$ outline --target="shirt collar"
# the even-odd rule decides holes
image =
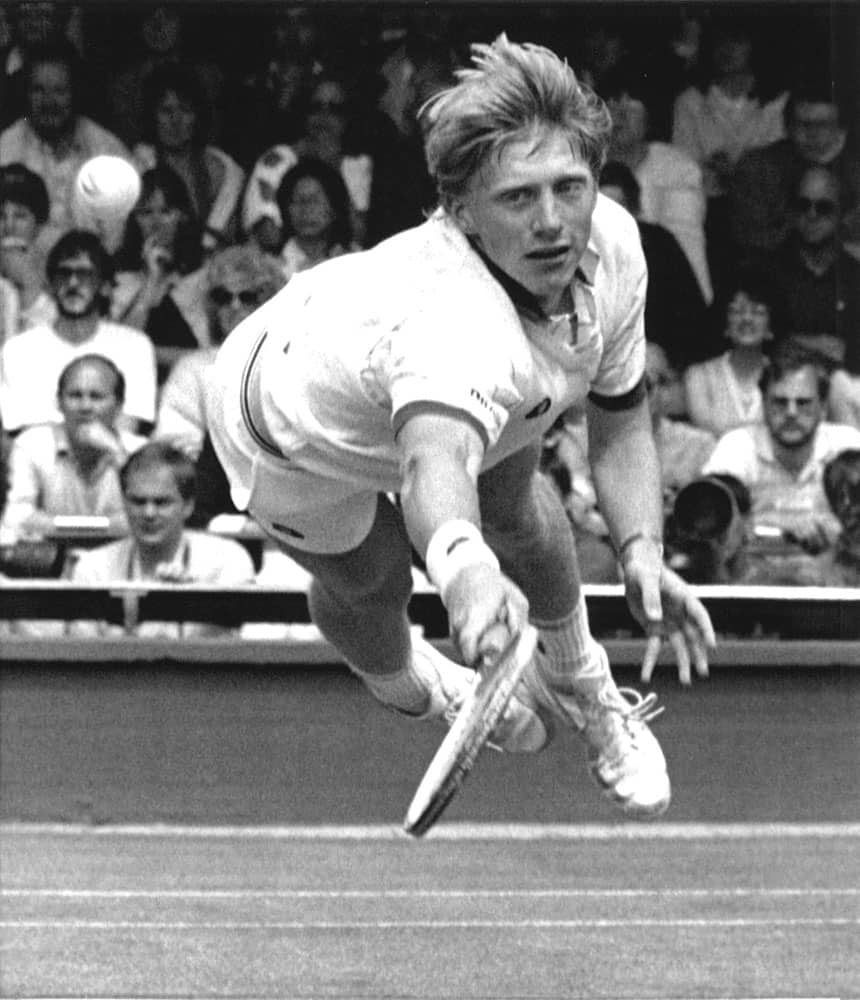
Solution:
[[[543,319],[549,319],[535,296],[519,282],[508,274],[483,252],[473,239],[469,237],[469,244],[484,263],[490,273],[501,285],[517,309],[540,316]],[[575,280],[590,286],[594,284],[599,257],[590,241],[575,272]]]

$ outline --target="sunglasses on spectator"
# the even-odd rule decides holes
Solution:
[[[805,197],[797,197],[795,200],[795,208],[799,213],[804,214],[811,212],[822,217],[830,217],[834,215],[837,207],[836,202],[828,199],[813,199]]]
[[[67,281],[74,278],[80,281],[91,281],[97,279],[98,273],[93,267],[77,267],[61,264],[55,268],[53,273],[55,278],[61,281]]]
[[[244,289],[237,292],[233,292],[222,286],[216,286],[210,290],[209,295],[213,303],[219,308],[231,305],[237,300],[243,306],[255,306],[259,303],[260,293],[259,289]]]
[[[334,100],[315,99],[310,102],[311,109],[315,111],[330,111],[343,112],[345,109],[345,102]]]

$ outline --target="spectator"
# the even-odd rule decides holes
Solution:
[[[46,270],[58,314],[54,324],[36,326],[8,340],[0,352],[0,413],[4,430],[13,433],[27,426],[60,420],[55,391],[59,375],[69,361],[84,354],[98,353],[109,357],[123,373],[127,388],[125,411],[127,418],[150,427],[155,417],[156,376],[154,349],[148,337],[141,331],[103,319],[113,275],[111,258],[95,234],[74,229],[60,239],[48,255]]]
[[[661,224],[674,235],[687,256],[706,302],[712,300],[712,288],[707,259],[704,227],[706,210],[706,202],[701,167],[685,152],[667,143],[649,140],[649,124],[648,91],[643,75],[624,64],[605,77],[600,94],[608,104],[613,120],[613,128],[608,157],[626,164],[633,173],[640,187],[641,217],[644,221]]]
[[[238,542],[185,528],[196,500],[196,474],[193,460],[167,442],[153,441],[143,446],[131,456],[120,472],[121,487],[130,530],[128,537],[82,553],[72,568],[70,578],[77,584],[110,584],[138,580],[234,587],[254,582],[254,566],[248,553]],[[226,630],[223,626],[180,622],[147,622],[136,626],[135,635],[148,638],[179,638],[223,634]],[[74,622],[70,630],[75,635],[110,635],[124,632],[121,628],[102,622]]]
[[[20,163],[0,167],[0,343],[24,329],[40,323],[52,323],[56,315],[55,305],[46,286],[43,255],[36,246],[39,229],[47,221],[49,208],[47,191],[41,178]]]
[[[739,271],[727,285],[714,305],[714,314],[718,317],[728,349],[711,359],[691,366],[683,373],[688,415],[691,422],[719,436],[732,428],[762,420],[762,403],[759,380],[767,362],[766,352],[771,341],[782,333],[783,323],[780,299],[775,289],[766,276],[755,270],[748,268]]]
[[[277,205],[276,192],[286,172],[302,158],[313,157],[323,160],[341,173],[349,193],[355,241],[363,245],[365,223],[369,209],[374,163],[359,125],[361,112],[354,106],[353,94],[346,82],[332,74],[323,74],[316,80],[303,113],[301,133],[294,142],[274,145],[257,160],[250,174],[243,201],[242,228],[265,251],[276,254],[280,247],[283,222]]]
[[[648,341],[661,345],[673,367],[680,371],[692,363],[713,355],[715,349],[712,338],[708,336],[707,306],[689,261],[672,233],[662,225],[644,221],[641,217],[641,194],[639,184],[629,166],[618,161],[608,161],[600,175],[600,191],[624,206],[636,218],[648,270],[648,281],[645,310],[645,328]]]
[[[50,0],[19,0],[5,5],[4,12],[8,18],[9,44],[3,52],[3,66],[0,75],[0,128],[4,128],[26,112],[24,86],[25,70],[32,52],[47,44],[65,44],[70,42],[76,8],[69,3]]]
[[[185,355],[176,364],[162,390],[154,437],[167,438],[194,457],[200,454],[206,432],[205,407],[208,374],[220,344],[238,323],[275,294],[286,282],[276,259],[265,254],[251,243],[227,248],[212,257],[205,268],[205,290],[209,327],[208,345]]]
[[[802,340],[811,348],[823,354],[832,365],[843,366],[853,374],[860,374],[860,262],[845,249],[842,243],[842,223],[846,206],[844,190],[838,176],[825,166],[807,166],[801,173],[794,191],[789,214],[791,228],[786,241],[775,251],[760,255],[770,268],[786,313],[786,334]]]
[[[192,68],[179,65],[168,65],[152,72],[145,82],[144,97],[144,141],[134,145],[133,155],[139,170],[143,172],[161,164],[169,166],[180,176],[188,190],[196,219],[202,229],[202,251],[208,253],[235,240],[238,230],[238,210],[245,179],[244,170],[222,149],[210,143],[210,115],[204,90]]]
[[[57,388],[58,407],[62,417],[62,423],[33,426],[24,430],[14,439],[9,458],[7,495],[0,528],[4,536],[40,542],[54,530],[56,517],[80,516],[105,518],[105,531],[121,535],[128,529],[120,491],[118,471],[129,455],[145,443],[145,439],[121,429],[119,422],[125,395],[125,380],[122,373],[109,358],[96,354],[85,354],[68,363],[60,375]],[[47,562],[55,562],[54,551]]]
[[[240,164],[249,168],[264,151],[280,142],[294,142],[301,133],[303,104],[315,78],[323,71],[323,56],[321,50],[321,29],[316,11],[308,6],[270,5],[256,23],[259,27],[262,58],[238,84],[226,109],[224,145],[236,156]]]
[[[821,558],[822,582],[827,585],[849,587],[860,587],[860,449],[854,448],[837,453],[826,465],[823,474],[823,487],[830,507],[840,524],[841,530],[832,548],[824,552]]]
[[[39,235],[39,247],[46,251],[63,233],[73,228],[91,229],[102,234],[109,251],[115,250],[121,236],[121,227],[102,232],[99,221],[74,199],[74,181],[81,166],[92,157],[104,154],[131,158],[128,150],[116,136],[81,112],[80,106],[77,56],[71,46],[53,45],[33,51],[26,69],[26,113],[0,133],[0,165],[15,162],[22,163],[43,178],[48,191],[50,206],[49,218]]]
[[[283,244],[280,254],[286,278],[317,263],[359,249],[352,239],[352,225],[348,191],[339,172],[320,160],[308,158],[301,160],[286,173],[279,187],[276,198],[279,213],[283,221]]]
[[[853,240],[860,234],[858,195],[860,191],[860,162],[850,146],[828,71],[821,79],[807,78],[794,85],[785,106],[786,137],[766,146],[748,151],[736,163],[727,192],[727,222],[733,250],[739,256],[777,249],[789,236],[792,220],[791,209],[801,174],[809,166],[827,166],[840,177],[846,202],[851,207],[845,228]]]
[[[183,352],[208,343],[208,324],[203,299],[199,234],[187,189],[179,176],[169,167],[160,165],[144,173],[138,201],[127,222],[122,246],[116,257],[119,268],[111,303],[111,314],[114,319],[145,331],[155,345],[159,366],[159,382],[164,379],[178,356]]]
[[[436,190],[427,167],[419,110],[433,95],[453,83],[456,55],[445,34],[445,23],[439,24],[439,10],[434,10],[425,21],[417,14],[407,29],[403,42],[383,60],[380,69],[381,91],[375,102],[378,113],[375,117],[373,171],[365,245],[370,246],[395,233],[420,224],[435,207],[437,200]]]
[[[726,188],[735,163],[745,151],[775,142],[784,136],[783,110],[788,94],[766,94],[755,60],[754,41],[751,27],[734,13],[711,23],[706,46],[708,65],[699,84],[688,87],[674,100],[673,113],[672,143],[689,154],[702,167],[707,200],[706,237],[711,277],[717,285],[730,266],[725,197]]]
[[[733,429],[721,437],[703,471],[706,475],[723,473],[735,476],[749,489],[751,497],[751,526],[754,538],[749,545],[750,571],[745,582],[794,585],[815,584],[820,580],[815,556],[834,541],[840,528],[825,497],[822,480],[824,466],[840,450],[860,447],[860,429],[825,422],[824,418],[830,383],[826,372],[816,356],[790,340],[777,347],[759,382],[763,396],[763,421]]]
[[[146,117],[144,105],[145,85],[152,74],[165,68],[179,66],[192,69],[203,88],[209,109],[220,109],[225,95],[225,75],[215,62],[189,53],[186,40],[189,35],[189,18],[194,17],[186,3],[148,3],[139,5],[128,5],[122,12],[123,18],[136,17],[137,51],[114,72],[110,74],[107,85],[112,125],[130,148],[144,139]],[[201,5],[201,19],[211,18],[211,10],[205,5]],[[213,120],[212,135],[218,135],[218,123]]]
[[[226,248],[212,257],[205,270],[210,346],[189,352],[178,360],[162,390],[154,438],[170,440],[196,460],[199,490],[198,501],[189,524],[193,526],[206,526],[218,513],[236,513],[226,478],[213,450],[206,427],[205,406],[208,389],[207,380],[221,342],[235,326],[283,286],[285,279],[276,259],[262,252],[253,243]]]

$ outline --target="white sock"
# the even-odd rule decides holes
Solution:
[[[537,667],[544,680],[553,687],[564,681],[576,683],[581,682],[602,681],[609,671],[608,662],[604,651],[590,633],[585,599],[581,595],[576,605],[567,617],[554,621],[532,621],[539,631],[539,646],[546,655],[537,657]]]

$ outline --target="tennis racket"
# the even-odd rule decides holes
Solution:
[[[415,793],[406,815],[404,826],[406,832],[417,837],[426,833],[440,817],[464,781],[493,730],[501,719],[525,668],[533,655],[537,641],[537,630],[527,624],[522,633],[510,639],[498,654],[486,660],[480,669],[478,682],[474,685],[427,769]]]

